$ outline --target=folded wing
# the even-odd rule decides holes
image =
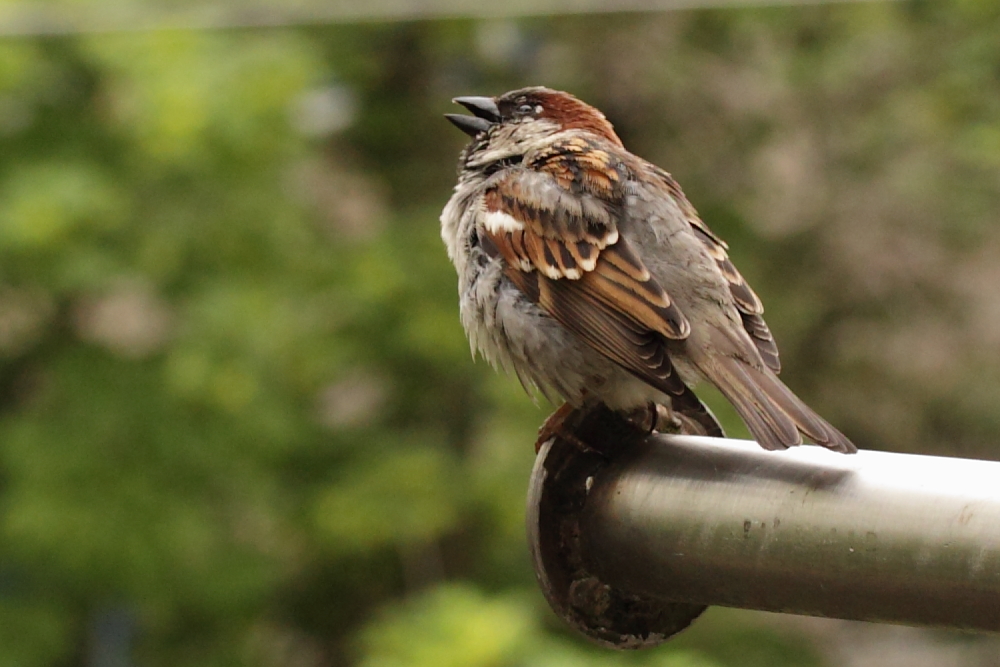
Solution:
[[[666,341],[684,339],[690,334],[690,323],[617,229],[625,175],[615,156],[578,138],[553,146],[527,169],[510,170],[484,193],[479,229],[484,248],[506,259],[506,275],[525,295],[598,352],[657,389],[675,397],[679,405],[703,407],[679,376],[670,361]],[[706,410],[699,418],[713,435],[721,435],[718,425]]]
[[[701,219],[676,182],[669,173],[649,163],[649,168],[672,198],[677,202],[696,236],[701,240],[709,254],[715,261],[720,271],[729,283],[731,293],[742,320],[745,329],[753,341],[765,364],[775,373],[779,373],[781,368],[778,350],[772,334],[762,316],[764,310],[761,301],[728,257],[728,246],[721,238],[714,234]]]

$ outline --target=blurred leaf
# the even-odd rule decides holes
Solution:
[[[364,654],[361,664],[365,667],[468,667],[513,664],[521,644],[531,637],[533,630],[533,614],[530,607],[514,599],[496,598],[492,600],[468,585],[443,586],[410,601],[397,609],[387,612],[365,629],[362,635]]]
[[[376,455],[362,467],[356,467],[351,474],[319,497],[316,510],[317,524],[335,550],[369,549],[386,544],[401,544],[431,541],[455,525],[457,518],[457,505],[465,490],[454,461],[441,449],[411,444],[385,455]]]
[[[0,654],[0,664],[4,667],[24,667],[50,665],[65,659],[72,649],[72,628],[67,624],[66,610],[50,602],[32,601],[14,598],[0,601],[0,644],[3,648]]]
[[[71,234],[77,230],[100,232],[113,229],[122,223],[126,208],[124,195],[90,164],[44,163],[23,168],[9,181],[0,196],[0,217],[4,222],[0,229],[0,248],[6,246],[12,250],[52,249],[70,240]]]

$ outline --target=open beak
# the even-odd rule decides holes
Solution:
[[[454,98],[452,101],[463,106],[471,112],[473,116],[457,114],[445,114],[445,117],[457,127],[471,137],[475,137],[479,134],[486,131],[494,124],[501,120],[499,109],[493,99],[488,97],[469,96]]]

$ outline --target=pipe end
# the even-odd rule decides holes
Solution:
[[[673,602],[616,588],[603,582],[591,572],[581,547],[579,522],[593,478],[612,463],[608,443],[623,451],[648,435],[606,408],[584,414],[576,411],[564,422],[570,437],[555,437],[543,444],[536,459],[529,487],[527,515],[528,543],[538,582],[551,608],[565,622],[592,641],[606,647],[624,650],[657,646],[687,627],[706,609],[703,605]],[[588,450],[581,449],[580,442],[587,442]],[[589,448],[592,443],[605,446]]]

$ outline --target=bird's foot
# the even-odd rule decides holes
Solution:
[[[560,437],[577,443],[577,439],[570,433],[569,429],[564,428],[565,423],[574,411],[574,407],[570,403],[565,403],[548,417],[539,429],[537,439],[535,445],[535,453],[537,454],[546,442],[556,437]]]
[[[670,434],[682,434],[687,433],[689,429],[686,425],[685,421],[669,406],[657,404],[655,407],[656,411],[656,423],[655,428],[656,432]]]
[[[655,404],[650,404],[629,412],[610,409],[601,404],[592,405],[585,408],[575,408],[568,404],[563,405],[548,417],[540,429],[535,448],[537,453],[545,443],[555,438],[568,442],[582,451],[609,457],[652,433],[657,424],[659,413]]]

